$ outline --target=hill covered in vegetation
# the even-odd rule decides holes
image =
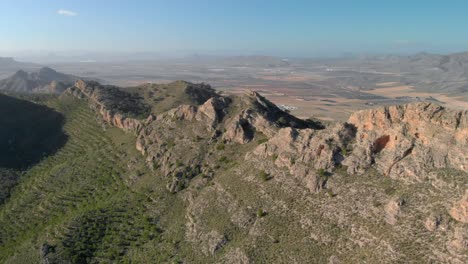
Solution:
[[[16,179],[7,187],[10,194],[0,206],[0,262],[11,263],[346,263],[443,262],[464,263],[468,260],[467,247],[468,220],[466,187],[468,183],[466,158],[468,142],[468,111],[454,111],[429,103],[423,103],[381,108],[356,113],[345,123],[323,124],[316,120],[301,120],[283,111],[255,91],[241,96],[224,96],[204,84],[194,84],[181,81],[164,85],[152,84],[126,89],[79,80],[63,94],[44,97],[25,96],[36,103],[23,102],[56,114],[60,118],[52,122],[65,137],[58,146],[27,166],[5,167],[0,172],[3,178]],[[22,116],[36,115],[26,108],[19,108]],[[42,134],[37,141],[48,139]],[[5,95],[6,100],[19,100]],[[44,130],[45,135],[55,134]]]

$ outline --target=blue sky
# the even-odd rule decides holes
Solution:
[[[0,51],[40,50],[53,51],[144,52],[174,52],[259,54],[305,56],[313,56],[349,53],[393,53],[426,51],[443,53],[468,50],[468,1],[421,1],[417,0],[367,1],[360,0],[338,1],[293,0],[289,1],[239,0],[234,1],[220,0],[23,0],[0,0]]]

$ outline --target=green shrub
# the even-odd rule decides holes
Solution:
[[[280,124],[278,125],[287,125],[287,121],[285,117],[283,116],[282,116],[276,121]]]
[[[266,172],[263,170],[261,170],[259,174],[260,178],[264,181],[268,181],[270,179],[270,175]]]
[[[217,150],[220,151],[225,149],[225,146],[222,142],[220,145],[219,143],[216,147]]]
[[[342,149],[341,147],[341,152],[342,156],[347,156],[348,152],[346,148],[344,146]]]
[[[278,158],[278,154],[274,153],[276,154],[272,154],[274,155],[272,157],[274,161]]]
[[[226,163],[230,162],[229,161],[229,160],[226,156],[222,156],[219,160],[219,162]]]
[[[268,139],[266,138],[262,139],[259,139],[257,142],[258,144],[262,144],[268,141]]]
[[[260,207],[257,211],[257,217],[260,218],[265,216],[266,214],[266,212],[261,208]]]
[[[320,168],[317,172],[319,176],[323,177],[326,176],[326,171],[322,168]]]
[[[327,194],[328,196],[333,198],[334,197],[337,195],[334,193],[333,192],[331,189],[327,189]]]

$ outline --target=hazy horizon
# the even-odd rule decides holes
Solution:
[[[337,57],[350,54],[412,54],[422,52],[443,54],[460,52],[468,50],[468,37],[462,34],[468,22],[465,12],[468,8],[468,4],[462,1],[452,1],[450,5],[440,2],[424,1],[377,3],[370,1],[340,1],[331,3],[324,1],[295,1],[291,3],[258,0],[229,3],[214,1],[141,1],[137,3],[128,0],[110,1],[62,1],[46,3],[29,0],[5,1],[0,4],[0,23],[10,26],[0,28],[0,34],[3,38],[0,44],[0,56],[27,57],[76,56],[91,54],[99,55],[158,54],[162,56],[185,56],[193,54],[230,56],[243,55],[263,55],[283,57]]]

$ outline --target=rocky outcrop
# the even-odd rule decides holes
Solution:
[[[352,174],[361,173],[375,163],[378,170],[385,175],[395,178],[420,181],[427,175],[428,171],[439,168],[452,168],[464,171],[468,171],[468,111],[453,111],[432,103],[416,103],[412,104],[386,107],[356,112],[349,118],[348,122],[357,128],[356,141],[353,145],[353,153],[342,163],[348,167],[348,172]]]
[[[468,171],[468,111],[452,111],[431,103],[418,103],[406,105],[385,107],[369,110],[360,111],[352,115],[347,123],[338,125],[321,130],[313,129],[296,129],[289,127],[280,129],[275,133],[276,124],[270,122],[264,127],[273,128],[265,133],[270,139],[256,148],[252,155],[248,155],[247,160],[255,156],[261,159],[274,156],[274,164],[280,167],[286,167],[292,175],[304,180],[306,185],[312,190],[318,190],[323,182],[317,175],[317,170],[330,171],[338,165],[345,165],[349,174],[358,174],[363,173],[373,166],[384,175],[407,181],[420,181],[426,177],[431,170],[442,168],[452,168],[464,171]],[[256,120],[244,115],[236,119],[231,128],[225,133],[224,138],[241,143],[245,143],[251,140],[253,131],[259,130],[263,126],[254,125]]]
[[[273,157],[275,165],[287,168],[293,176],[303,180],[306,186],[312,191],[316,191],[321,189],[326,178],[327,171],[330,171],[343,160],[347,143],[354,137],[355,132],[353,127],[346,124],[338,124],[334,128],[325,130],[302,129],[286,128],[280,129],[278,133],[267,142],[258,146],[252,154],[262,159]]]
[[[205,102],[204,104],[198,107],[191,105],[181,105],[173,109],[168,111],[167,115],[172,118],[180,120],[194,121],[195,120],[205,123],[207,125],[207,129],[210,130],[214,129],[218,123],[222,121],[223,118],[226,113],[226,109],[230,102],[229,98],[221,97],[213,97]],[[162,114],[157,119],[162,120],[166,115]]]
[[[461,200],[456,203],[452,208],[450,211],[450,215],[456,220],[463,223],[468,223],[468,190],[466,190],[464,195]]]
[[[223,139],[229,142],[233,142],[241,144],[245,144],[249,142],[253,139],[256,132],[260,132],[269,137],[274,136],[278,130],[277,126],[263,116],[249,109],[243,111],[232,119],[230,123],[227,125],[226,130],[223,136]]]
[[[452,240],[447,243],[447,249],[452,252],[455,253],[460,253],[467,252],[468,248],[468,228],[466,227],[459,227],[455,229]]]
[[[322,129],[323,127],[321,123],[315,121],[299,119],[282,110],[262,96],[256,92],[250,91],[242,98],[241,111],[234,115],[226,124],[226,130],[223,136],[224,141],[233,142],[241,144],[245,144],[251,141],[254,137],[255,133],[259,132],[269,138],[273,137],[278,132],[279,128],[284,128],[288,127],[298,129],[304,129],[308,128],[313,129]]]
[[[136,148],[146,157],[149,165],[157,161],[163,164],[176,162],[166,152],[170,151],[168,141],[173,141],[171,133],[159,130],[177,128],[175,121],[197,122],[197,129],[204,127],[204,131],[192,131],[196,137],[205,137],[207,132],[212,133],[212,139],[221,138],[224,142],[242,144],[250,143],[254,138],[266,140],[245,157],[248,159],[255,158],[259,159],[272,158],[277,167],[286,169],[312,191],[320,190],[326,182],[326,175],[339,165],[345,165],[349,174],[361,174],[373,166],[384,175],[407,181],[422,181],[433,169],[450,168],[464,171],[468,171],[468,111],[453,111],[432,103],[421,103],[384,107],[356,112],[349,119],[347,123],[338,124],[325,128],[320,123],[310,120],[301,120],[282,110],[256,92],[250,92],[239,98],[224,97],[217,94],[209,87],[205,88],[185,85],[184,92],[192,97],[195,104],[183,104],[155,116],[149,115],[149,106],[138,96],[113,86],[104,86],[97,83],[79,80],[68,92],[76,96],[87,99],[90,103],[101,115],[104,121],[114,126],[138,134]],[[180,177],[175,177],[168,189],[176,191],[183,184]],[[163,165],[166,174],[186,175],[186,172],[178,172]],[[197,164],[202,162],[202,157],[188,159]],[[166,124],[161,126],[154,124]]]
[[[125,92],[114,86],[105,86],[93,81],[88,81],[78,80],[73,87],[68,89],[68,93],[69,93],[79,98],[86,98],[92,107],[101,114],[103,120],[111,125],[122,129],[128,132],[138,132],[142,127],[142,122],[135,118],[130,117],[135,116],[148,114],[149,108],[136,97],[129,93]]]
[[[389,201],[386,205],[384,209],[385,211],[385,221],[389,224],[394,226],[397,222],[397,218],[400,213],[401,209],[401,208],[405,203],[404,199],[400,198],[396,198],[398,199],[393,199]]]

